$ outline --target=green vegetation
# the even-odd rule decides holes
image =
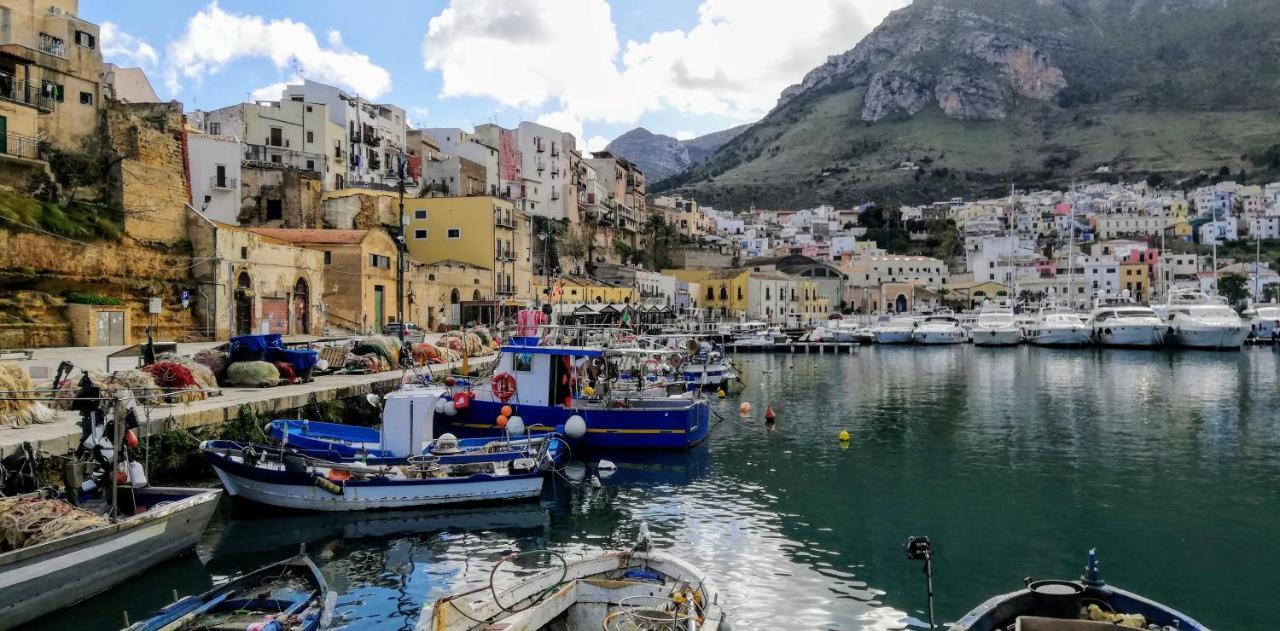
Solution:
[[[1244,276],[1232,273],[1228,273],[1219,277],[1217,284],[1218,293],[1225,298],[1232,304],[1240,303],[1249,297],[1248,280]]]
[[[64,205],[55,201],[42,201],[10,191],[0,190],[0,225],[15,231],[45,231],[61,236],[79,240],[118,239],[122,234],[122,212],[117,208],[94,202],[76,200]]]
[[[73,304],[102,305],[120,305],[124,303],[121,300],[111,297],[92,294],[86,294],[73,292],[66,295],[66,302]]]
[[[673,267],[671,256],[680,242],[680,235],[675,226],[668,224],[663,216],[655,213],[650,215],[648,219],[642,227],[642,232],[644,243],[641,253],[648,270],[659,270]]]

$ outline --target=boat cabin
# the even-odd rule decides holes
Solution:
[[[516,393],[513,400],[525,405],[542,406],[560,405],[572,407],[576,391],[576,382],[589,362],[604,355],[600,348],[568,346],[537,346],[537,338],[514,338],[512,344],[502,347],[495,375],[506,373],[512,375],[516,384]]]

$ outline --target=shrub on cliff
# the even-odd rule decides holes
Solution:
[[[17,231],[45,232],[78,240],[117,239],[121,237],[120,214],[110,206],[88,201],[73,201],[65,205],[52,201],[42,201],[13,192],[0,190],[0,226]]]

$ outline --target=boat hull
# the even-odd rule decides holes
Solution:
[[[921,331],[917,330],[913,336],[915,343],[919,345],[947,345],[960,344],[966,342],[966,338],[963,332],[959,331]]]
[[[1014,329],[978,329],[971,332],[971,339],[976,346],[1014,346],[1019,345],[1022,341],[1022,334],[1020,330]]]
[[[1139,324],[1135,325],[1118,325],[1094,328],[1094,339],[1099,345],[1109,347],[1133,347],[1142,348],[1163,346],[1165,337],[1165,327],[1159,326]]]
[[[587,432],[582,438],[572,442],[574,446],[590,449],[687,449],[698,445],[707,438],[709,430],[709,407],[704,400],[690,403],[687,399],[655,399],[644,401],[644,407],[608,408],[515,405],[530,431],[555,431],[557,425],[563,425],[571,415],[580,415],[586,423]],[[453,433],[458,436],[481,437],[496,436],[502,431],[494,423],[504,403],[476,399],[467,410],[458,411],[456,416],[437,418],[437,431]]]
[[[1245,325],[1203,326],[1191,326],[1184,324],[1178,324],[1172,330],[1170,336],[1173,343],[1177,346],[1187,348],[1212,349],[1237,349],[1241,347],[1250,333],[1249,327]]]
[[[1086,585],[1082,600],[1090,599],[1108,603],[1110,609],[1144,615],[1147,621],[1160,625],[1178,628],[1183,631],[1209,631],[1206,627],[1183,613],[1131,592],[1110,586],[1094,587]],[[952,631],[996,631],[1003,628],[1003,623],[1021,615],[1030,615],[1036,607],[1033,595],[1028,588],[991,598],[964,616],[951,627]]]
[[[7,629],[30,621],[99,593],[195,546],[217,506],[221,491],[216,489],[186,489],[151,487],[147,491],[174,497],[176,501],[115,524],[0,555],[0,629]]]
[[[207,451],[202,454],[212,467],[229,495],[260,504],[297,510],[335,512],[423,507],[537,498],[541,494],[543,482],[541,471],[523,475],[497,476],[479,476],[463,479],[360,481],[347,481],[338,495],[315,486],[310,473],[290,473],[247,466],[224,455]]]
[[[288,445],[312,457],[331,460],[348,460],[360,457],[377,459],[382,458],[394,459],[403,457],[380,448],[381,442],[380,432],[376,429],[328,423],[292,420],[278,420],[268,424],[267,432],[274,439],[283,443],[286,435]],[[462,452],[454,454],[434,454],[441,464],[459,464],[518,458],[541,449],[541,440],[553,440],[547,449],[547,454],[557,466],[567,458],[567,454],[560,444],[560,440],[547,433],[535,433],[528,437],[504,439],[509,443],[509,449],[502,451],[485,450],[491,441],[487,439],[461,440],[458,445]]]
[[[1076,328],[1039,328],[1029,330],[1025,340],[1031,345],[1048,347],[1080,347],[1087,346],[1092,343],[1092,336],[1090,330],[1084,327]]]
[[[909,344],[913,343],[913,336],[911,331],[878,331],[873,334],[875,342],[879,344]]]
[[[687,365],[681,369],[683,373],[684,380],[691,386],[699,386],[710,389],[714,389],[727,383],[736,376],[732,369],[726,365],[721,363],[702,365]]]

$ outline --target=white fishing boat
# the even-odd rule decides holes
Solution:
[[[733,340],[730,345],[734,347],[770,346],[789,343],[792,340],[777,327],[770,327],[765,329],[741,335]]]
[[[918,324],[916,319],[905,316],[897,316],[887,319],[874,326],[872,330],[876,344],[909,344],[913,342],[913,334]]]
[[[1274,343],[1280,340],[1280,304],[1269,303],[1252,306],[1242,314],[1246,323],[1250,326],[1250,334],[1248,339],[1256,343]]]
[[[1051,308],[1044,308],[1034,322],[1026,327],[1024,337],[1027,342],[1036,346],[1053,347],[1081,347],[1089,345],[1092,340],[1092,330],[1083,315],[1067,310],[1055,310]]]
[[[976,346],[1014,346],[1021,343],[1023,337],[1022,330],[1016,321],[1012,310],[998,307],[989,307],[981,311],[970,329],[970,337]]]
[[[1094,342],[1102,346],[1111,347],[1154,347],[1164,344],[1168,327],[1153,309],[1135,302],[1129,296],[1127,290],[1120,296],[1104,296],[1099,298],[1097,305],[1091,313],[1088,323],[1091,328]]]
[[[946,345],[963,343],[967,341],[967,336],[958,318],[951,314],[943,313],[928,316],[914,331],[912,336],[915,343],[921,345]]]
[[[1209,295],[1197,289],[1181,289],[1168,292],[1165,303],[1156,309],[1170,327],[1170,341],[1179,347],[1214,349],[1239,349],[1252,330],[1227,304],[1224,298]]]
[[[551,569],[522,579],[507,588],[498,588],[491,582],[477,589],[443,598],[423,610],[415,631],[478,631],[491,628],[512,631],[600,629],[607,631],[665,629],[691,631],[714,631],[728,628],[714,582],[695,566],[671,554],[650,549],[646,526],[642,526],[641,542],[631,550],[607,553],[591,558],[571,562],[554,552],[535,551],[510,555],[502,561],[543,554],[559,560]]]

